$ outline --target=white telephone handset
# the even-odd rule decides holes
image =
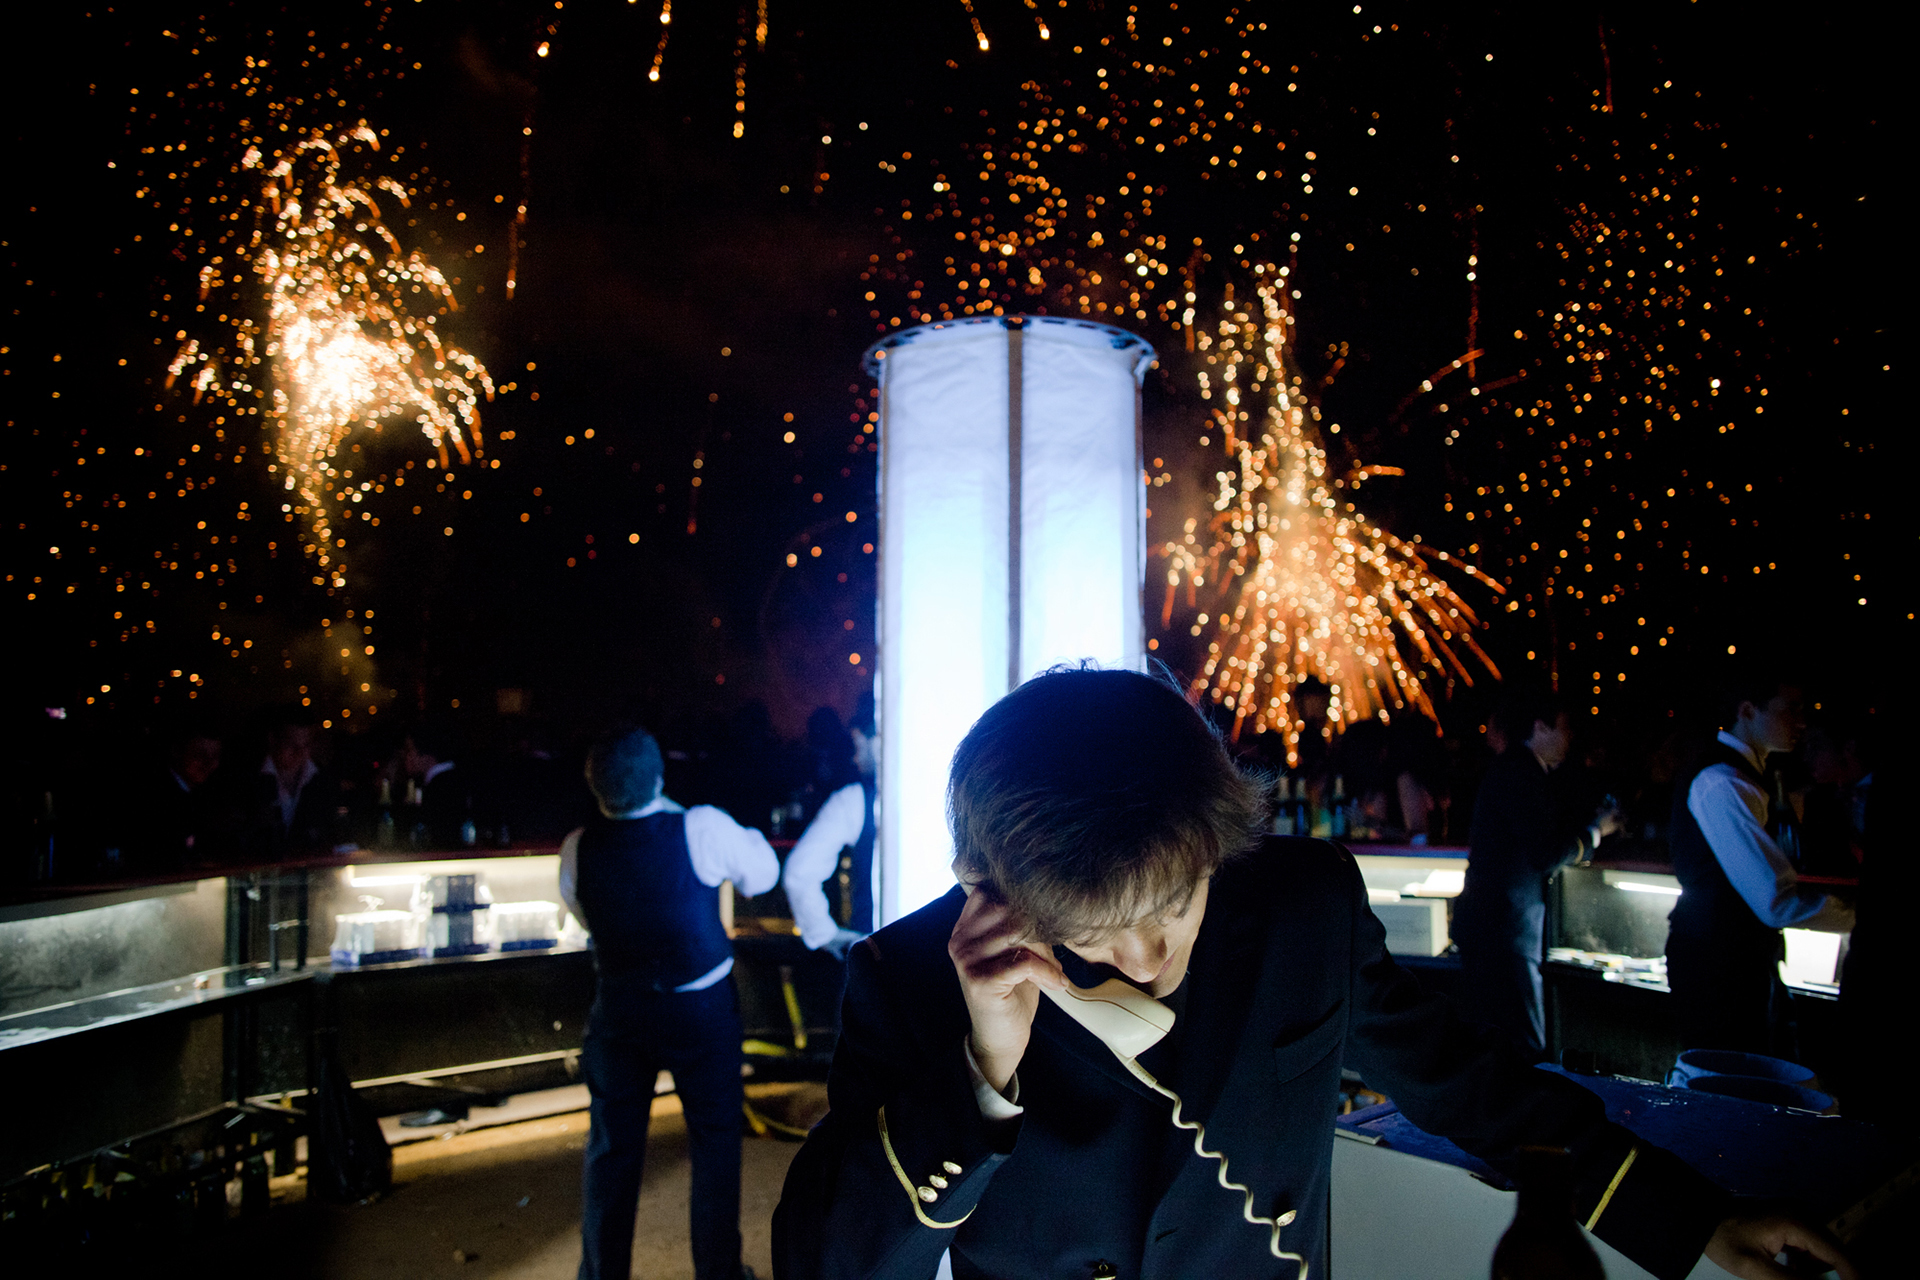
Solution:
[[[1115,977],[1089,989],[1070,985],[1063,990],[1041,988],[1046,996],[1104,1043],[1123,1061],[1132,1060],[1170,1033],[1175,1019],[1173,1011],[1137,988]]]
[[[1193,1148],[1198,1156],[1218,1162],[1217,1180],[1223,1188],[1243,1195],[1243,1217],[1248,1223],[1270,1228],[1269,1250],[1275,1258],[1297,1263],[1297,1280],[1307,1280],[1308,1265],[1304,1256],[1280,1249],[1281,1228],[1292,1223],[1297,1213],[1291,1209],[1274,1219],[1254,1213],[1255,1196],[1248,1186],[1229,1180],[1227,1158],[1223,1153],[1205,1148],[1205,1126],[1182,1116],[1182,1100],[1137,1063],[1137,1056],[1162,1040],[1172,1029],[1176,1017],[1170,1008],[1116,977],[1089,989],[1068,984],[1063,991],[1042,987],[1044,995],[1109,1048],[1127,1070],[1149,1088],[1173,1102],[1172,1124],[1194,1133]]]

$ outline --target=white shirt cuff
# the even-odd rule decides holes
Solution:
[[[1024,1108],[1016,1104],[1020,1093],[1017,1071],[1010,1080],[1008,1087],[1010,1097],[1002,1094],[985,1077],[972,1053],[969,1037],[963,1037],[963,1047],[969,1076],[981,1116],[990,1121],[1002,1121],[1017,1118],[1024,1114]]]

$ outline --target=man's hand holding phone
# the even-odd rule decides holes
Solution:
[[[949,954],[958,975],[972,1024],[970,1046],[977,1065],[990,1084],[1004,1095],[1027,1048],[1042,986],[1060,990],[1067,985],[1063,971],[1049,949],[1032,939],[1025,920],[987,885],[975,885],[968,888],[968,900],[949,938]]]

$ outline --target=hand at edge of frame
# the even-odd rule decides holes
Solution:
[[[1778,1254],[1790,1250],[1801,1251],[1825,1263],[1844,1280],[1859,1280],[1859,1274],[1829,1233],[1790,1217],[1772,1214],[1732,1216],[1722,1221],[1706,1247],[1705,1256],[1725,1271],[1744,1280],[1802,1280],[1775,1260]]]

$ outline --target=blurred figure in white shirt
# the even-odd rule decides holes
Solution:
[[[834,787],[788,856],[781,879],[801,939],[810,950],[825,950],[841,959],[850,945],[874,930],[875,789],[878,765],[873,698],[869,693],[861,698],[846,734],[850,740]]]

